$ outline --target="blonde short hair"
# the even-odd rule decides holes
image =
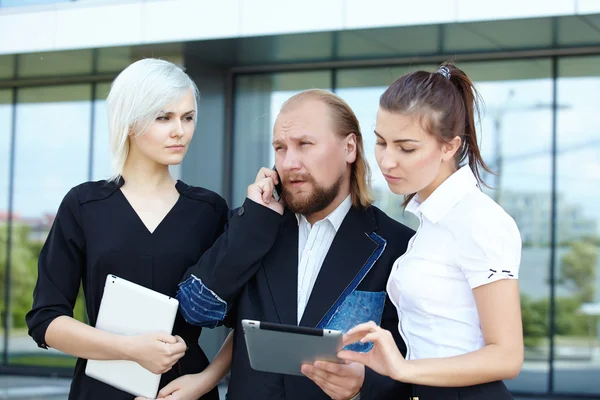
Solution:
[[[185,72],[183,68],[170,62],[163,60],[148,58],[133,63],[123,70],[113,81],[107,100],[113,173],[110,180],[117,180],[121,177],[122,171],[129,153],[129,135],[142,135],[150,125],[158,116],[164,107],[180,100],[189,90],[193,90],[195,102],[194,107],[197,112],[198,88]]]

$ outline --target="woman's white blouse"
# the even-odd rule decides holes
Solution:
[[[419,217],[420,225],[416,233],[409,243],[407,252],[395,262],[387,286],[387,291],[398,312],[399,320],[399,330],[408,348],[407,359],[437,358],[456,356],[477,350],[485,346],[473,292],[473,288],[502,279],[518,279],[521,254],[521,238],[514,220],[498,205],[478,188],[476,179],[469,167],[465,166],[453,174],[421,204],[415,196],[405,209]]]

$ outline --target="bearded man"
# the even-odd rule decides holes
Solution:
[[[401,351],[405,352],[405,346],[399,334],[397,313],[386,294],[386,284],[394,261],[403,254],[414,231],[390,218],[371,203],[369,168],[365,158],[359,123],[351,108],[335,94],[322,90],[308,90],[293,96],[283,105],[274,125],[273,137],[276,171],[265,168],[260,170],[254,183],[248,187],[248,194],[243,206],[233,212],[227,230],[186,275],[179,297],[183,315],[189,323],[205,326],[214,326],[224,320],[234,328],[232,364],[227,399],[295,400],[306,399],[380,399],[409,397],[408,386],[380,375],[358,363],[340,364],[321,362],[301,367],[305,376],[286,375],[256,371],[251,368],[241,325],[243,319],[346,331],[358,323],[373,320],[392,333]],[[280,201],[273,197],[274,187],[281,182]]]

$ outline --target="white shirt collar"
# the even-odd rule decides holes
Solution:
[[[459,169],[444,181],[424,202],[420,202],[417,195],[414,196],[405,209],[418,217],[420,213],[435,224],[440,220],[470,191],[477,185],[477,181],[472,171],[467,164]]]
[[[337,233],[344,219],[351,208],[352,204],[351,195],[348,195],[342,203],[333,211],[326,217],[323,219],[329,221]],[[310,226],[304,215],[300,214],[295,214],[299,225],[302,221],[306,223]]]

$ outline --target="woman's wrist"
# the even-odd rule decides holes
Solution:
[[[131,361],[137,362],[137,360],[134,353],[135,353],[134,347],[135,342],[131,336],[123,335],[115,335],[116,347],[119,354],[119,358],[122,360]]]
[[[416,369],[415,363],[405,359],[401,358],[399,362],[395,363],[396,367],[393,373],[392,378],[397,381],[408,383],[412,383],[416,374]]]
[[[196,391],[199,395],[203,395],[219,384],[220,378],[214,369],[211,369],[209,365],[209,367],[200,373],[196,374],[195,378],[195,382],[197,382],[196,387]]]
[[[208,379],[210,374],[206,370],[204,371],[193,375],[193,391],[195,396],[201,397],[211,389],[207,387],[208,383]]]

